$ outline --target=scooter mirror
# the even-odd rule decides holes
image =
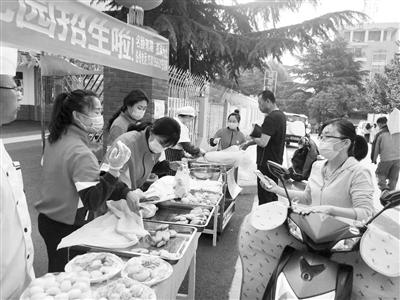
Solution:
[[[290,171],[279,164],[275,162],[268,160],[267,163],[268,168],[270,172],[274,175],[279,178],[284,178],[289,175],[290,175]]]
[[[381,203],[386,209],[395,207],[400,205],[400,190],[398,190],[396,191],[384,192],[380,198],[380,201]]]

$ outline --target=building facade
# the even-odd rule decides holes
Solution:
[[[354,53],[356,61],[361,61],[363,64],[363,69],[370,71],[370,77],[377,73],[383,73],[385,65],[389,64],[394,57],[396,53],[400,53],[400,23],[369,23],[367,24],[361,24],[356,27],[348,28],[341,32],[341,36],[348,42],[348,48]]]

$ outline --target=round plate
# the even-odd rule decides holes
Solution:
[[[128,299],[135,300],[156,300],[156,295],[154,290],[148,286],[144,284],[129,278],[120,278],[111,282],[106,285],[99,288],[95,293],[96,299],[109,299],[108,295],[112,294],[116,294],[122,296],[124,296],[119,294],[120,290],[119,288],[121,283],[125,286],[129,291],[130,295],[136,290],[141,290],[141,294],[134,297],[130,296]],[[121,297],[122,300],[126,298]]]
[[[101,252],[92,252],[88,253],[74,257],[71,261],[69,261],[65,267],[66,272],[80,271],[79,268],[81,268],[85,271],[92,272],[88,268],[89,264],[95,260],[99,260],[103,263],[105,259],[112,262],[112,266],[103,266],[105,267],[109,267],[107,271],[101,276],[93,278],[91,276],[90,281],[92,283],[97,283],[105,281],[111,278],[119,273],[124,265],[122,260],[117,256],[111,253]]]
[[[87,274],[76,272],[72,273],[59,272],[55,273],[48,273],[40,277],[33,279],[32,281],[22,294],[20,297],[20,300],[31,300],[30,289],[34,287],[41,287],[44,291],[44,295],[36,296],[41,299],[45,299],[46,295],[54,297],[55,295],[54,288],[59,290],[57,294],[58,295],[62,294],[60,291],[61,287],[64,283],[65,279],[66,280],[70,281],[69,290],[76,289],[76,287],[72,288],[77,282],[79,284],[79,288],[84,295],[82,293],[82,297],[86,299],[92,299],[92,295],[93,295],[91,287],[90,288],[89,278]],[[46,283],[46,277],[52,277],[52,284]],[[68,291],[65,291],[63,294],[67,295],[68,300]],[[53,288],[52,292],[48,291]]]
[[[128,274],[127,270],[128,266],[133,265],[140,265],[150,270],[152,274],[151,278],[144,281],[142,283],[148,286],[152,286],[166,279],[172,275],[173,269],[171,265],[167,262],[158,257],[144,256],[140,256],[138,257],[134,257],[128,260],[121,272],[121,277],[132,279]]]
[[[278,201],[274,201],[258,206],[252,213],[250,221],[253,227],[259,230],[271,230],[278,227],[284,223],[287,217],[288,206]]]

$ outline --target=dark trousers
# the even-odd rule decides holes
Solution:
[[[38,227],[39,231],[45,242],[47,250],[48,256],[48,272],[63,272],[65,266],[68,261],[68,248],[57,250],[57,247],[61,240],[63,238],[71,233],[80,227],[79,226],[71,225],[66,224],[55,221],[49,218],[45,215],[40,213],[38,217]],[[69,250],[69,259],[71,259],[77,255],[85,253],[79,251]]]
[[[260,181],[257,177],[258,198],[259,200],[259,205],[278,200],[278,198],[276,194],[268,191],[263,188],[260,183]],[[259,170],[265,175],[272,179],[277,183],[278,183],[278,179],[270,173],[267,167],[258,166],[258,170]]]

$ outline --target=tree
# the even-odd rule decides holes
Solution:
[[[366,88],[367,100],[370,106],[375,112],[382,113],[388,113],[392,111],[395,107],[400,108],[400,59],[394,59],[391,64],[387,65],[383,74],[375,74],[373,80],[369,81]]]
[[[291,71],[297,75],[305,82],[292,87],[286,94],[302,92],[306,99],[305,103],[309,112],[309,116],[318,122],[322,122],[329,118],[341,117],[353,112],[359,112],[365,109],[363,78],[368,72],[361,70],[361,63],[354,60],[354,55],[347,48],[347,44],[343,39],[339,38],[335,40],[323,43],[319,46],[312,46],[304,56],[299,58],[301,64]],[[298,106],[304,102],[304,97],[302,102],[295,104]],[[294,96],[288,96],[289,100]],[[297,95],[295,99],[300,98]]]
[[[264,82],[265,71],[260,70],[256,68],[251,69],[243,71],[237,81],[232,80],[228,78],[217,78],[216,83],[221,85],[232,89],[246,95],[256,95],[263,90]],[[284,82],[290,80],[288,73],[283,65],[276,61],[271,60],[267,62],[269,72],[270,71],[277,71],[277,83]]]
[[[144,25],[156,30],[170,40],[170,63],[185,70],[189,70],[189,59],[192,72],[205,76],[210,79],[228,77],[237,80],[241,71],[255,68],[264,69],[266,58],[280,58],[284,51],[289,50],[302,49],[316,43],[317,38],[328,39],[331,32],[342,26],[353,24],[358,21],[365,19],[365,15],[354,11],[346,11],[331,13],[294,25],[276,28],[275,24],[279,21],[281,10],[288,9],[296,12],[304,2],[316,4],[319,0],[287,0],[257,1],[244,4],[228,5],[219,4],[219,0],[164,0],[160,6],[152,10],[145,12]],[[127,9],[123,8],[122,10],[109,13],[122,20],[126,20]],[[109,4],[111,8],[119,7],[114,0],[91,0],[95,2],[104,2]],[[264,22],[265,30],[259,30],[258,22]]]
[[[359,89],[356,85],[338,84],[334,84],[320,91],[306,101],[310,114],[318,123],[327,121],[329,119],[340,117],[347,117],[350,112],[356,111],[363,106],[364,97],[359,93]]]
[[[309,48],[307,54],[299,58],[300,62],[300,66],[294,69],[293,72],[303,79],[306,83],[303,85],[303,89],[313,89],[316,94],[325,89],[331,86],[344,84],[349,85],[354,85],[363,90],[363,79],[367,74],[368,72],[362,70],[361,62],[354,60],[354,55],[348,50],[346,41],[341,38],[337,38],[336,40],[323,43],[319,46],[313,46]]]

